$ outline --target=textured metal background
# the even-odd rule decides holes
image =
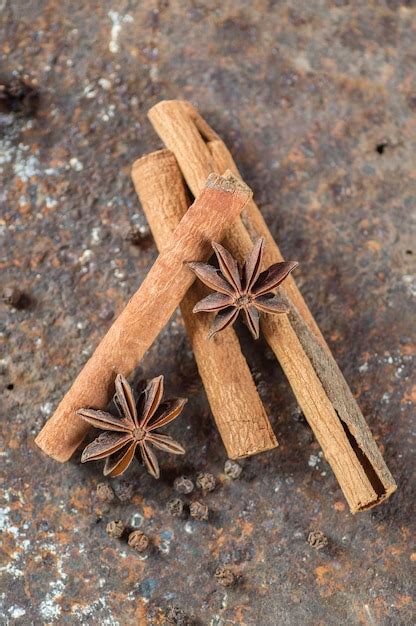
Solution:
[[[4,0],[0,1],[2,79],[16,71],[38,84],[41,104],[36,115],[0,114],[1,288],[16,286],[27,292],[32,305],[19,311],[2,304],[1,407],[3,496],[2,513],[2,624],[159,624],[172,603],[181,607],[198,624],[263,626],[313,624],[385,625],[414,623],[411,575],[412,555],[412,418],[416,389],[410,377],[414,352],[415,242],[410,230],[415,213],[416,13],[413,1],[265,1],[77,1]],[[146,223],[128,174],[133,159],[161,146],[145,116],[148,109],[161,98],[189,98],[229,145],[286,257],[300,261],[299,283],[358,400],[400,488],[381,508],[351,517],[334,478],[301,416],[282,372],[261,341],[253,344],[244,328],[239,331],[280,444],[279,449],[245,461],[240,481],[227,481],[222,473],[225,453],[211,419],[180,317],[176,315],[140,365],[140,375],[166,374],[169,392],[190,397],[184,416],[168,430],[190,450],[186,459],[161,457],[162,479],[157,483],[136,464],[128,474],[136,492],[131,503],[103,506],[93,498],[101,464],[79,465],[79,457],[62,466],[43,456],[32,441],[117,313],[142,280],[156,256],[155,246],[132,246],[128,237]],[[220,487],[205,499],[212,511],[209,523],[173,519],[164,511],[176,475],[205,469],[219,475]],[[154,548],[143,558],[105,534],[106,521],[120,517],[151,536]],[[226,591],[213,580],[216,566],[229,562],[241,576],[237,588]],[[328,536],[329,547],[317,553],[305,542],[309,531],[318,528]]]

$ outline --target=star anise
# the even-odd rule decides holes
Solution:
[[[215,291],[197,303],[192,312],[217,312],[209,334],[210,337],[234,323],[241,309],[245,312],[247,326],[256,340],[259,336],[259,321],[260,313],[288,313],[288,307],[281,297],[273,292],[299,263],[295,262],[281,262],[274,264],[264,271],[260,273],[265,241],[261,237],[254,246],[252,251],[241,269],[231,254],[220,244],[212,241],[212,246],[218,259],[219,269],[205,263],[193,262],[188,264],[190,268],[202,282]]]
[[[116,377],[115,386],[116,391],[113,400],[121,417],[116,417],[105,411],[89,409],[80,409],[77,413],[81,418],[97,428],[104,430],[93,442],[86,446],[82,454],[81,463],[105,458],[104,475],[113,477],[121,475],[128,467],[132,461],[138,448],[143,462],[150,474],[156,478],[160,476],[159,465],[155,454],[149,444],[162,450],[176,454],[185,454],[184,448],[169,436],[157,433],[155,429],[165,426],[176,418],[181,412],[187,400],[182,398],[171,399],[161,403],[163,392],[163,375],[153,379],[147,384],[136,405],[134,394],[127,380],[120,374]]]

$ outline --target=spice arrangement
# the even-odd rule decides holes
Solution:
[[[179,304],[214,419],[231,460],[254,454],[276,447],[277,443],[232,325],[242,310],[253,338],[262,334],[281,365],[296,398],[338,480],[352,512],[364,510],[382,502],[395,490],[396,486],[356,402],[291,275],[297,263],[284,260],[246,186],[242,181],[226,146],[189,103],[180,101],[165,101],[150,109],[149,118],[167,148],[141,158],[133,164],[132,178],[160,253],[158,258],[139,289],[110,329],[36,440],[42,450],[61,462],[67,460],[81,443],[91,424],[105,431],[83,453],[83,461],[106,458],[105,473],[112,476],[121,474],[129,465],[138,449],[148,472],[159,477],[158,463],[150,445],[179,455],[184,449],[167,435],[153,432],[178,416],[185,401],[179,400],[162,409],[162,379],[153,379],[137,403],[125,377],[131,373]],[[191,504],[191,515],[205,520],[204,504],[197,501]],[[104,412],[113,392],[120,417]],[[213,245],[219,269],[207,264]],[[191,204],[185,182],[196,200]],[[205,285],[215,292],[206,292]]]

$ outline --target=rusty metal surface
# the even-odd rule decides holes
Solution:
[[[414,352],[414,240],[411,229],[415,211],[416,14],[411,1],[208,2],[72,2],[4,0],[0,3],[2,80],[16,72],[39,87],[39,110],[0,114],[1,286],[22,289],[31,300],[18,308],[2,303],[1,408],[2,417],[1,624],[164,624],[169,606],[180,606],[195,624],[264,626],[310,624],[414,624],[411,572],[416,556],[412,549],[412,420],[416,390],[410,374]],[[162,458],[162,480],[156,482],[136,464],[127,477],[135,486],[132,501],[101,505],[94,496],[101,464],[79,465],[79,456],[62,466],[41,455],[32,440],[125,301],[141,281],[156,256],[155,246],[132,245],[130,234],[146,224],[129,177],[129,166],[137,156],[161,146],[146,119],[146,110],[161,98],[190,98],[229,145],[286,256],[301,261],[299,283],[364,412],[398,485],[398,492],[382,507],[353,517],[297,406],[280,370],[261,341],[253,344],[244,328],[239,331],[281,446],[277,450],[245,461],[241,478],[232,482],[223,475],[225,453],[213,425],[180,318],[177,314],[140,365],[139,375],[166,374],[169,392],[190,397],[185,413],[169,431],[190,450],[186,459]],[[185,473],[193,478],[200,469],[213,472],[220,482],[214,493],[201,497],[210,507],[209,522],[171,518],[166,509],[175,476]],[[148,533],[154,547],[143,557],[105,533],[106,522],[119,518]],[[213,577],[217,565],[230,564],[239,576],[236,587],[224,590]],[[317,552],[305,540],[313,529],[324,531],[329,545]]]

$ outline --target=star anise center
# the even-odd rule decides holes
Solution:
[[[133,438],[137,441],[142,441],[146,436],[146,430],[143,429],[139,427],[135,428],[132,431]]]
[[[235,299],[235,306],[239,308],[243,308],[248,306],[250,305],[252,301],[252,297],[248,294],[243,294]]]

